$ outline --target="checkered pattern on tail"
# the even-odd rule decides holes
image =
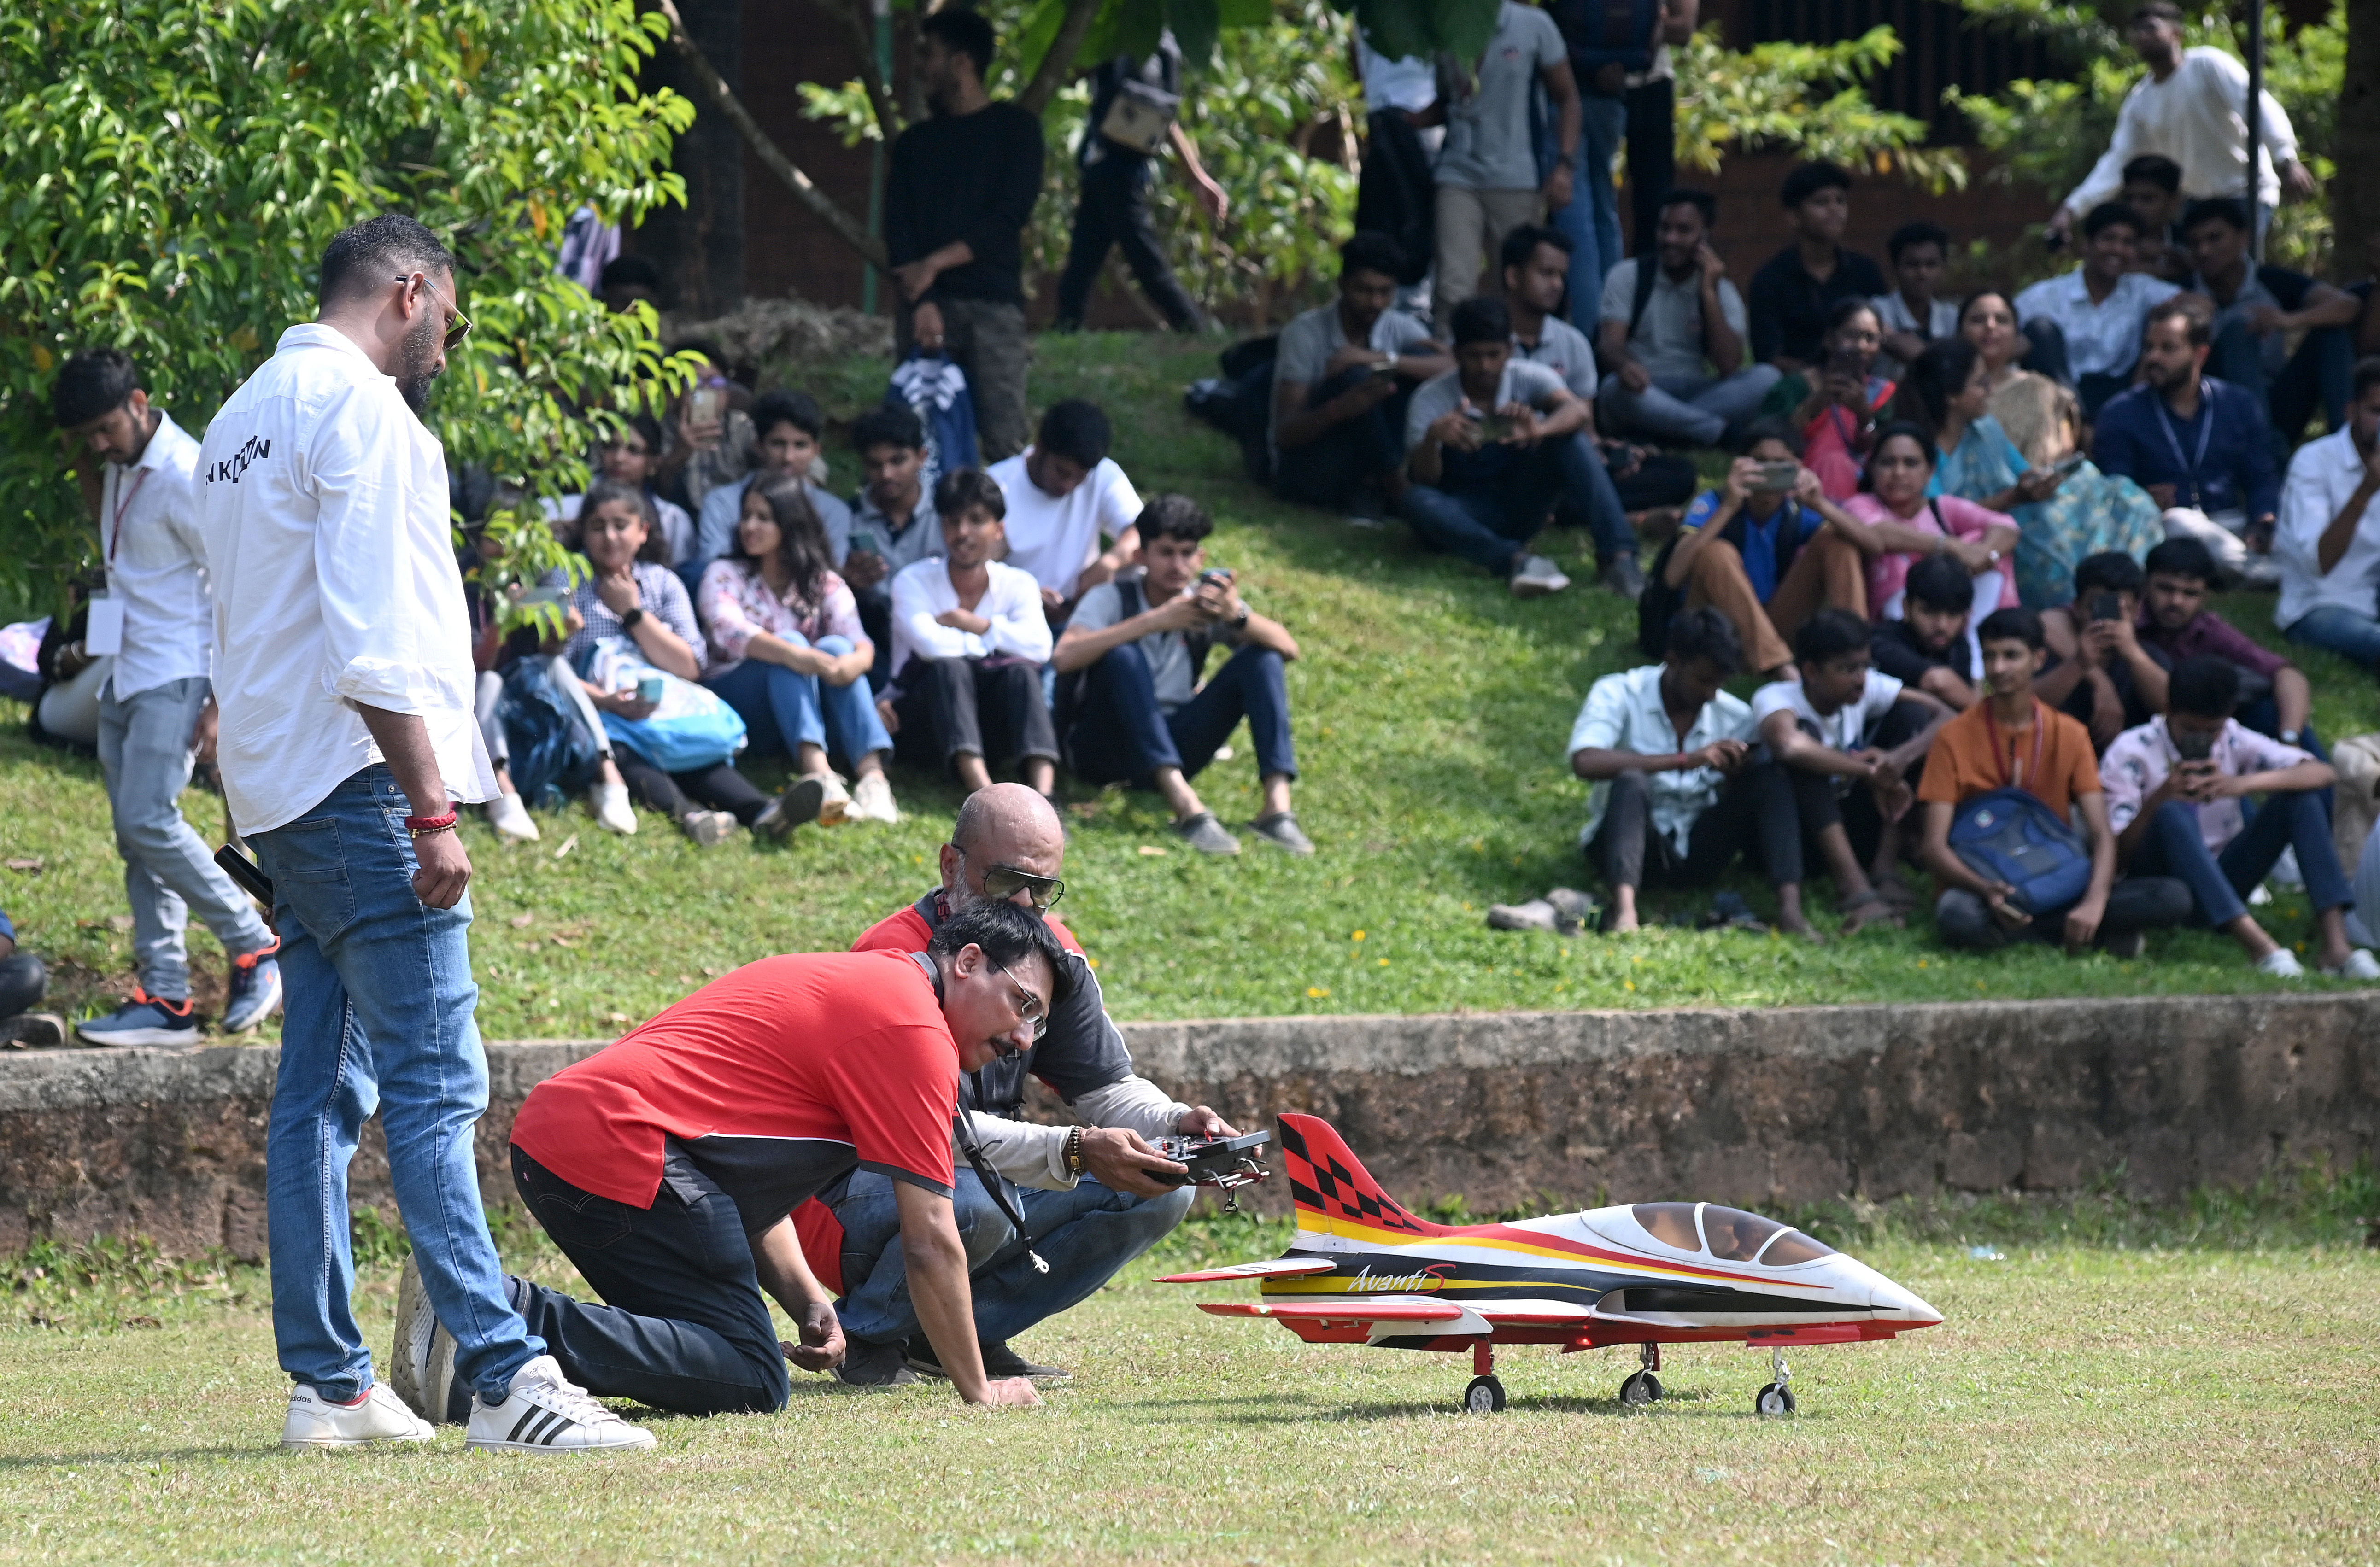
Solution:
[[[1416,1218],[1386,1194],[1328,1123],[1309,1115],[1284,1112],[1277,1118],[1281,1162],[1302,1227],[1328,1233],[1340,1221],[1420,1236],[1445,1233],[1442,1227]]]

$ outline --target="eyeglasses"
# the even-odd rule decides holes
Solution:
[[[453,311],[453,321],[446,329],[443,341],[443,349],[449,353],[454,352],[472,331],[473,323],[451,299],[447,301]],[[395,280],[402,284],[409,283],[415,275],[421,276],[423,288],[435,297],[439,292],[425,273],[399,274]]]
[[[1017,990],[1017,1009],[1021,1016],[1033,1025],[1033,1038],[1038,1042],[1046,1035],[1049,1020],[1045,1003],[1019,981],[1010,969],[995,961],[995,965]]]
[[[986,868],[982,877],[985,894],[996,900],[1007,901],[1021,890],[1026,893],[1033,907],[1045,912],[1060,901],[1065,892],[1065,881],[1061,878],[1039,875],[1005,865],[995,864]],[[965,856],[963,850],[958,853],[963,864]]]

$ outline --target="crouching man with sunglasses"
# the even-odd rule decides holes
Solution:
[[[512,1128],[514,1180],[528,1209],[607,1304],[589,1305],[518,1277],[504,1280],[509,1300],[571,1379],[592,1392],[687,1414],[775,1411],[789,1396],[787,1362],[824,1371],[844,1353],[831,1298],[808,1269],[788,1214],[814,1193],[857,1170],[889,1185],[917,1319],[964,1401],[995,1405],[1038,1403],[1029,1382],[987,1376],[977,1352],[966,1256],[954,1218],[952,1132],[961,1075],[1027,1047],[1052,1006],[1066,1007],[1073,982],[1069,959],[1040,918],[1002,903],[982,902],[947,919],[917,949],[766,957],[724,976],[532,1090]],[[426,1347],[425,1390],[435,1417],[451,1404],[451,1343],[438,1329]],[[800,1345],[780,1345],[763,1291],[799,1325]],[[552,1440],[540,1423],[526,1421],[516,1446]]]
[[[1068,980],[1029,1047],[972,1072],[959,1091],[963,1135],[972,1140],[976,1167],[957,1171],[953,1202],[973,1282],[976,1338],[966,1351],[993,1377],[1051,1378],[1065,1372],[1026,1361],[1007,1341],[1085,1299],[1182,1221],[1193,1192],[1150,1178],[1184,1168],[1158,1155],[1147,1140],[1160,1136],[1233,1136],[1213,1110],[1179,1103],[1136,1074],[1122,1036],[1104,1012],[1099,983],[1073,936],[1049,910],[1062,894],[1063,828],[1048,800],[1023,784],[999,784],[969,796],[941,854],[941,886],[862,935],[856,950],[908,951],[991,905],[1041,911],[1044,926],[1063,947]],[[884,1386],[947,1373],[953,1365],[940,1335],[921,1336],[914,1260],[887,1177],[864,1166],[826,1187],[795,1216],[808,1263],[833,1293],[847,1352],[834,1374],[852,1385]],[[1028,1073],[1064,1098],[1082,1124],[1064,1128],[1020,1121]],[[983,1169],[1002,1189],[987,1190]]]

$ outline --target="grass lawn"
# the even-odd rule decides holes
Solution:
[[[1039,340],[1035,396],[1092,395],[1115,416],[1118,456],[1144,494],[1173,488],[1196,495],[1219,522],[1211,553],[1241,571],[1249,599],[1297,633],[1305,653],[1289,674],[1302,768],[1299,813],[1322,852],[1297,861],[1254,843],[1237,861],[1207,860],[1180,847],[1153,796],[1067,788],[1077,827],[1063,911],[1098,958],[1111,1010],[1123,1018],[1812,1002],[2239,990],[2283,985],[2253,977],[2230,943],[2199,931],[2153,937],[2143,962],[2032,951],[1961,958],[1937,948],[1925,923],[1828,945],[1674,928],[1572,941],[1486,930],[1485,907],[1587,880],[1575,843],[1585,787],[1568,776],[1564,745],[1580,700],[1595,677],[1636,663],[1633,609],[1594,586],[1580,536],[1554,540],[1583,585],[1553,599],[1518,604],[1484,574],[1420,551],[1401,525],[1376,531],[1279,504],[1244,480],[1232,443],[1182,413],[1182,387],[1213,369],[1211,347],[1137,334]],[[790,846],[695,849],[650,813],[633,840],[603,835],[577,806],[544,817],[542,844],[507,848],[472,820],[481,1028],[492,1037],[600,1036],[650,1014],[710,976],[769,952],[839,946],[925,886],[956,793],[940,779],[895,775],[910,821],[803,833]],[[52,960],[67,1010],[103,1010],[130,986],[128,922],[95,764],[28,746],[10,705],[0,707],[0,847],[39,871],[0,871],[0,897],[29,947]],[[2380,695],[2362,673],[2319,654],[2299,653],[2315,681],[2317,724],[2330,737],[2380,728]],[[1227,822],[1244,822],[1257,808],[1253,759],[1244,747],[1197,781]],[[835,366],[818,383],[830,407],[847,415],[882,385],[883,364]],[[2291,943],[2312,934],[2302,899],[2286,895],[2260,916]],[[2270,597],[2240,596],[2224,608],[2251,633],[2273,640]],[[204,1005],[219,1000],[223,957],[205,934],[193,938]],[[221,803],[194,793],[187,811],[204,832],[220,828]],[[1690,918],[1707,900],[1653,898],[1654,912]],[[1756,907],[1774,912],[1765,887],[1740,881]],[[764,783],[783,776],[780,763],[752,765]]]
[[[1411,1561],[2350,1561],[2380,1556],[2369,1500],[2380,1479],[2380,1265],[2341,1196],[2324,1223],[2278,1223],[2252,1205],[2139,1221],[2121,1210],[1972,1209],[1836,1238],[1947,1313],[1946,1324],[1889,1343],[1805,1351],[1793,1362],[1799,1416],[1765,1422],[1750,1413],[1767,1357],[1734,1345],[1670,1353],[1663,1404],[1624,1414],[1613,1395],[1634,1355],[1508,1349],[1499,1359],[1512,1407],[1490,1418],[1457,1415],[1468,1357],[1305,1346],[1274,1326],[1204,1317],[1191,1302],[1247,1292],[1156,1286],[1156,1266],[1274,1254],[1277,1228],[1196,1221],[1091,1302],[1028,1335],[1029,1349],[1076,1372],[1038,1412],[967,1412],[941,1386],[862,1395],[803,1375],[779,1416],[651,1419],[661,1443],[653,1455],[559,1460],[466,1455],[450,1428],[429,1452],[289,1458],[273,1452],[282,1403],[260,1269],[138,1269],[51,1253],[25,1258],[0,1344],[0,1560],[405,1561],[461,1558],[608,1561],[1163,1561],[1201,1562]],[[369,1339],[390,1341],[395,1274],[386,1248],[358,1294]],[[567,1284],[567,1265],[507,1230],[513,1264]]]

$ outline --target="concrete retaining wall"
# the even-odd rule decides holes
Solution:
[[[1390,1189],[1416,1201],[1456,1192],[1488,1210],[1551,1196],[1573,1202],[1686,1196],[1763,1206],[1840,1196],[2076,1187],[2115,1172],[2136,1196],[2168,1198],[2197,1185],[2240,1186],[2279,1164],[2351,1161],[2380,1149],[2380,994],[1707,1011],[1262,1020],[1135,1025],[1125,1030],[1143,1071],[1184,1099],[1213,1104],[1244,1127],[1293,1109],[1331,1119]],[[0,1057],[0,1253],[39,1235],[148,1234],[176,1251],[222,1245],[247,1257],[263,1251],[263,1133],[277,1051],[261,1047],[195,1053],[63,1051]],[[492,1108],[478,1137],[483,1185],[492,1197],[510,1198],[501,1157],[513,1114],[530,1087],[601,1042],[491,1044]],[[372,1126],[354,1171],[355,1199],[389,1207],[385,1163]],[[1266,1186],[1255,1206],[1279,1211],[1287,1195]]]

